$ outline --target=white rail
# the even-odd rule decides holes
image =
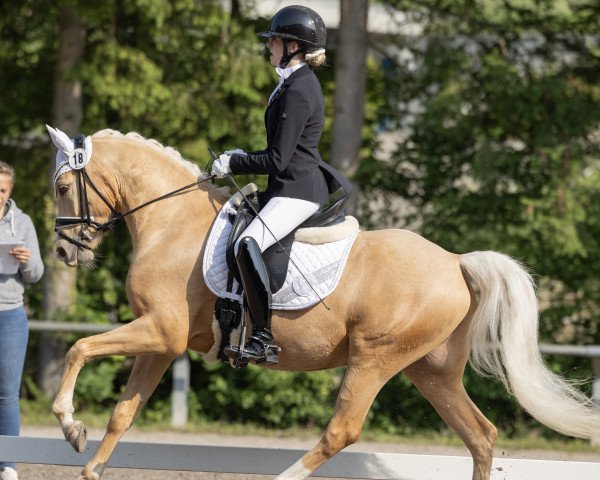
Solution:
[[[277,475],[293,464],[303,455],[304,451],[287,449],[227,447],[216,446],[120,442],[108,464],[109,468],[126,468],[247,474]],[[353,479],[398,480],[459,480],[471,477],[472,461],[470,457],[343,452],[334,457],[312,475],[316,477],[329,477]],[[55,439],[0,436],[0,449],[2,460],[23,463],[84,466],[98,446],[99,441],[89,441],[86,452],[77,454],[66,441]],[[496,458],[493,463],[491,480],[561,480],[572,478],[579,480],[598,480],[600,476],[600,463]]]

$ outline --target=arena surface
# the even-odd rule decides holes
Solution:
[[[257,436],[235,436],[231,435],[186,433],[170,431],[163,432],[155,431],[139,431],[134,428],[124,435],[122,441],[230,446],[302,449],[308,450],[317,442],[317,437],[300,439]],[[101,480],[269,480],[274,476],[162,471],[108,468]],[[445,455],[471,456],[466,448],[446,446],[416,445],[360,441],[346,450],[349,451]],[[509,451],[497,449],[495,457],[600,462],[600,452],[571,452],[547,450],[519,450]],[[75,480],[80,472],[82,467],[71,467],[25,464],[18,464],[19,480]],[[32,437],[63,438],[58,424],[56,427],[42,427],[22,426],[22,435]],[[100,440],[103,434],[101,429],[91,429],[88,433],[88,439]]]

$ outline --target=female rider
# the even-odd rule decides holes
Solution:
[[[20,432],[20,417],[19,394],[28,338],[28,320],[23,297],[25,285],[37,282],[41,277],[44,270],[35,229],[30,217],[21,210],[10,196],[14,187],[15,173],[13,167],[0,160],[0,242],[6,245],[14,245],[0,261],[3,268],[0,268],[0,336],[2,343],[0,358],[0,435],[18,436]],[[16,464],[4,458],[0,458],[0,480],[17,480]]]

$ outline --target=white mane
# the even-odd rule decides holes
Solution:
[[[108,129],[103,129],[92,135],[92,138],[111,137],[123,137],[139,141],[159,152],[166,153],[168,157],[178,162],[196,176],[196,177],[205,176],[204,174],[196,164],[188,160],[185,160],[178,151],[171,147],[166,147],[156,140],[154,139],[147,139],[138,133],[136,132],[131,132],[124,134],[116,130]]]

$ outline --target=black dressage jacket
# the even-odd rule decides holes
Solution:
[[[289,76],[274,95],[265,112],[265,122],[267,134],[267,149],[245,154],[232,154],[230,161],[230,168],[233,174],[269,174],[267,190],[260,195],[261,207],[274,197],[288,197],[302,199],[323,204],[328,202],[329,195],[341,187],[349,194],[352,184],[339,172],[323,161],[318,149],[318,145],[324,126],[324,101],[320,84],[315,74],[308,65],[304,65]]]

